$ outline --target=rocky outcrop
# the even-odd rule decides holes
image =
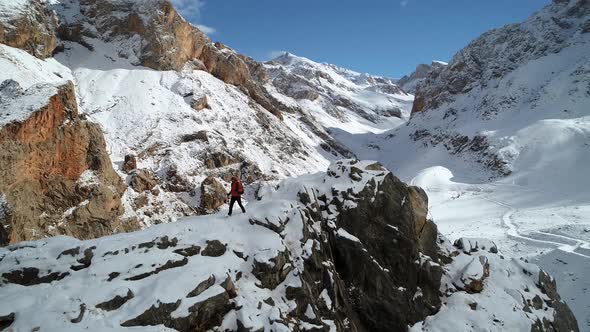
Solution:
[[[67,330],[73,326],[104,329],[116,322],[122,328],[162,325],[179,331],[210,330],[237,331],[329,331],[402,331],[446,317],[443,327],[460,331],[470,311],[486,309],[489,320],[469,320],[474,329],[490,330],[497,321],[511,325],[515,316],[522,320],[518,326],[533,326],[540,319],[539,327],[577,329],[568,307],[559,300],[553,280],[543,274],[537,275],[533,265],[504,259],[494,253],[487,259],[478,252],[460,253],[441,236],[424,247],[438,249],[434,258],[422,253],[418,227],[426,212],[415,207],[428,206],[418,190],[406,185],[377,163],[347,160],[333,164],[325,175],[312,175],[283,182],[277,191],[263,196],[254,210],[232,217],[204,216],[145,230],[129,236],[106,237],[99,240],[81,241],[70,238],[51,239],[0,249],[0,259],[16,263],[0,264],[0,297],[19,289],[19,296],[9,303],[0,302],[0,313],[14,314],[0,322],[20,331],[40,326],[44,329]],[[31,300],[41,297],[52,298],[63,310],[41,311],[42,303]],[[87,312],[97,312],[105,319],[89,319]],[[547,315],[549,306],[556,309],[554,318]],[[447,303],[445,310],[439,310],[443,297]],[[460,312],[460,316],[448,317],[449,313]],[[32,287],[48,283],[54,287]]]
[[[139,170],[132,174],[131,179],[130,185],[135,191],[139,193],[152,190],[158,183],[156,176],[150,171],[142,169],[143,170]]]
[[[125,155],[123,164],[122,168],[123,172],[128,173],[129,173],[136,169],[137,167],[137,160],[135,156],[133,155]]]
[[[57,86],[40,84],[23,91],[16,82],[3,82],[0,93],[0,195],[4,197],[6,209],[0,224],[6,229],[10,243],[41,238],[50,235],[65,234],[84,239],[107,235],[117,232],[137,229],[138,225],[129,220],[123,221],[120,217],[124,210],[119,199],[126,188],[112,168],[101,130],[97,125],[81,119],[78,113],[73,83],[67,83]]]
[[[437,61],[433,61],[430,65],[426,64],[419,64],[414,71],[410,75],[406,75],[399,79],[397,83],[403,90],[410,93],[415,94],[418,86],[426,79],[431,72],[438,72],[448,65],[443,62]]]
[[[206,108],[210,108],[208,104],[208,100],[206,95],[200,95],[198,96],[193,96],[190,103],[191,107],[197,111],[200,111]]]
[[[200,204],[201,208],[209,211],[217,209],[225,203],[227,199],[227,194],[225,189],[222,184],[213,177],[209,176],[201,183],[201,199]]]
[[[554,311],[552,320],[544,318],[536,320],[531,329],[531,332],[550,331],[579,331],[577,321],[571,309],[562,301],[560,296],[557,291],[557,287],[555,279],[542,270],[539,274],[538,285],[542,291],[548,298],[548,300],[542,300],[539,296],[537,301],[533,300],[532,306],[539,310],[543,310],[547,308],[552,308]],[[530,300],[527,304],[528,305],[532,304]]]
[[[13,47],[22,49],[35,56],[43,59],[51,56],[57,45],[56,29],[57,25],[57,19],[49,8],[39,0],[28,0],[20,3],[8,4],[14,7],[0,13],[0,43]],[[16,10],[16,13],[8,14]],[[3,5],[0,10],[4,9]]]
[[[362,191],[355,193],[349,190],[335,194],[332,204],[337,206],[331,240],[335,267],[346,288],[346,299],[358,317],[357,330],[378,331],[391,331],[400,330],[436,312],[440,306],[439,291],[440,281],[443,271],[436,263],[438,259],[435,251],[434,260],[426,260],[421,264],[413,263],[420,260],[420,240],[416,231],[421,221],[423,211],[416,211],[413,205],[408,203],[412,190],[389,172],[378,182],[369,182]],[[362,166],[357,167],[353,165],[342,164],[338,166],[353,174],[359,174],[360,179],[366,171]],[[348,200],[356,203],[354,208],[344,208]],[[431,239],[430,247],[436,247],[435,239]],[[421,297],[413,297],[420,288]],[[426,206],[428,202],[419,202]],[[436,226],[432,225],[436,235]],[[367,221],[360,223],[361,218]],[[395,272],[403,269],[403,273]]]

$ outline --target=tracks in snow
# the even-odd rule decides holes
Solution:
[[[590,256],[576,251],[581,249],[586,250],[590,249],[590,243],[586,241],[563,235],[540,231],[534,231],[528,234],[524,234],[519,231],[518,227],[514,222],[513,215],[519,211],[518,209],[504,202],[489,198],[490,197],[479,197],[492,203],[503,207],[508,210],[501,217],[503,225],[508,228],[508,236],[532,244],[554,247],[559,250],[579,256],[590,260]],[[546,239],[540,239],[531,235],[536,234]]]

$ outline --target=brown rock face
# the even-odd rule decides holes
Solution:
[[[48,9],[37,0],[29,0],[27,5],[24,6],[23,11],[4,24],[0,20],[0,43],[13,47],[22,49],[39,58],[46,58],[51,56],[57,44],[56,31],[56,19],[49,9]]]
[[[22,119],[12,121],[0,128],[0,195],[5,197],[7,210],[0,219],[0,224],[7,229],[9,243],[40,238],[49,235],[65,234],[84,239],[107,235],[119,231],[136,229],[138,225],[121,221],[119,217],[123,211],[120,200],[124,185],[112,168],[100,127],[96,125],[79,119],[73,84],[68,83],[61,86],[34,86],[25,92],[19,91],[4,100],[0,99],[0,104],[5,112],[18,112],[18,107],[23,107],[21,101],[58,91],[49,97],[46,104]]]
[[[134,173],[131,179],[131,186],[135,191],[140,193],[144,191],[148,191],[153,189],[158,183],[158,182],[155,176],[151,171],[145,170],[139,170],[138,172]]]
[[[436,244],[437,234],[437,228],[433,221],[428,219],[428,197],[424,190],[418,187],[408,187],[408,198],[413,210],[414,216],[415,233],[418,241],[420,251],[427,255],[436,261],[438,249]]]
[[[135,169],[137,168],[137,164],[136,157],[133,155],[126,155],[124,161],[122,169],[124,172],[129,173]]]

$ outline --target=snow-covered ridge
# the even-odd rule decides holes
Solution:
[[[0,250],[0,323],[13,329],[120,331],[139,329],[143,331],[237,330],[290,331],[316,328],[331,331],[367,330],[389,331],[413,325],[412,330],[459,330],[467,321],[475,329],[529,331],[533,324],[547,328],[576,328],[570,312],[554,292],[553,280],[530,263],[505,259],[484,242],[463,240],[460,251],[442,238],[433,237],[423,244],[435,247],[446,260],[440,261],[436,253],[430,257],[419,251],[415,230],[418,220],[414,204],[423,204],[412,196],[412,190],[374,162],[345,160],[332,164],[327,172],[286,180],[274,188],[268,187],[260,201],[250,204],[248,213],[229,218],[218,215],[190,218],[138,232],[85,241],[62,237],[22,243]],[[439,298],[439,286],[443,295],[444,305]]]
[[[205,62],[219,78],[209,73],[198,58],[179,71],[158,71],[137,65],[150,56],[157,57],[151,65],[170,66],[182,60],[164,52],[158,59],[158,41],[169,41],[169,36],[157,36],[142,30],[148,22],[167,8],[171,19],[178,20],[166,1],[137,2],[131,1],[84,2],[74,1],[44,3],[56,12],[61,26],[58,53],[55,57],[41,60],[21,50],[0,44],[0,82],[9,79],[15,80],[25,89],[37,84],[53,84],[60,80],[69,80],[75,83],[80,112],[102,127],[115,168],[119,171],[125,155],[138,156],[138,167],[149,171],[159,184],[152,192],[127,191],[125,197],[126,217],[140,219],[146,226],[193,214],[200,208],[199,185],[208,176],[215,176],[226,182],[233,175],[240,175],[246,184],[253,185],[249,199],[253,199],[259,182],[324,170],[336,153],[326,143],[326,137],[319,137],[294,115],[284,114],[284,122],[276,118],[282,116],[253,101],[253,94],[235,85],[255,83],[235,81],[249,70],[244,63],[238,68],[246,71],[238,74],[232,67],[222,67],[228,63],[235,63],[238,55],[226,47],[220,51],[204,36],[200,48],[209,48]],[[199,33],[193,26],[174,23],[170,29],[191,29],[189,34],[199,40]],[[140,41],[142,31],[153,39],[147,44]],[[135,24],[133,29],[121,32],[119,27],[126,24]],[[129,183],[132,176],[121,172],[121,176]],[[178,43],[195,42],[191,39],[174,41]],[[17,116],[16,110],[10,109],[9,116]],[[135,14],[141,16],[141,22],[134,21]],[[155,3],[164,7],[153,11]],[[165,52],[174,47],[164,47]],[[151,43],[151,48],[142,47]]]
[[[31,21],[37,29],[27,36],[25,47],[15,42],[15,46],[41,58],[36,51],[39,33],[49,38],[43,50],[56,55],[43,61],[19,50],[2,45],[0,79],[14,79],[25,89],[35,84],[53,83],[57,80],[69,80],[75,83],[80,112],[102,126],[115,169],[120,170],[126,155],[136,155],[138,171],[144,170],[158,185],[148,191],[128,190],[125,196],[126,218],[139,218],[145,226],[204,211],[198,187],[208,175],[219,178],[223,187],[233,174],[240,175],[246,184],[252,186],[252,200],[261,182],[325,170],[331,159],[353,155],[330,136],[329,128],[339,128],[352,132],[378,132],[401,124],[408,117],[411,97],[405,94],[389,79],[369,76],[326,64],[317,66],[336,84],[311,90],[325,92],[322,101],[308,104],[282,94],[267,73],[265,67],[221,44],[215,44],[178,15],[167,0],[136,1],[91,1],[65,0],[38,3],[35,8],[39,15],[18,11],[5,12],[14,20],[40,16],[41,22]],[[119,172],[129,185],[137,177],[135,173]]]

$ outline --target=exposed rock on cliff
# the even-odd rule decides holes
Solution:
[[[432,61],[431,65],[425,64],[420,64],[416,67],[415,71],[408,75],[404,76],[398,80],[397,84],[405,91],[410,93],[415,94],[418,86],[433,72],[440,71],[448,64],[440,61]]]
[[[211,177],[207,177],[201,184],[201,208],[209,211],[217,209],[226,202],[227,198],[227,194],[225,188],[215,178]]]
[[[96,125],[81,119],[78,113],[73,83],[66,83],[56,86],[48,84],[35,85],[23,91],[15,81],[5,81],[0,87],[0,194],[5,197],[6,212],[1,220],[8,234],[9,242],[39,239],[48,235],[65,234],[85,239],[108,235],[116,232],[136,229],[138,225],[129,220],[123,221],[119,218],[123,211],[120,198],[125,188],[119,177],[114,171],[107,153],[101,129]]]
[[[50,9],[37,0],[28,0],[24,1],[4,1],[0,6],[0,43],[25,50],[36,57],[43,58],[50,57],[57,45],[56,29],[57,27],[57,19]]]

